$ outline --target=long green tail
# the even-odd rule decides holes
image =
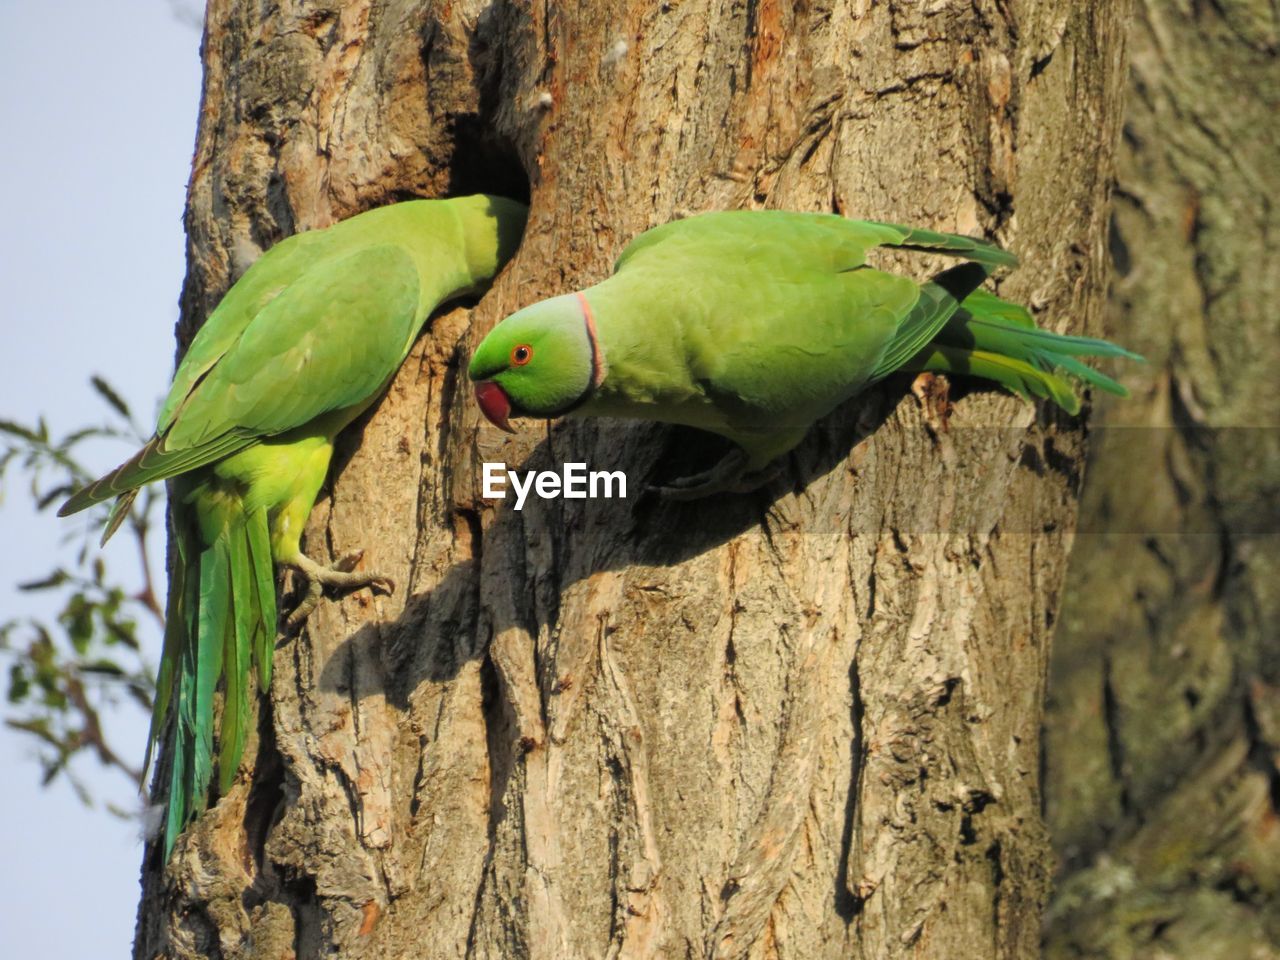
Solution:
[[[1141,361],[1142,357],[1102,339],[1061,335],[1038,328],[1027,310],[981,289],[972,291],[927,346],[904,364],[902,369],[964,374],[993,380],[1023,398],[1034,396],[1051,400],[1070,413],[1077,413],[1081,405],[1073,382],[1086,383],[1122,397],[1129,393],[1120,383],[1080,362],[1079,357],[1117,357]]]
[[[238,497],[224,496],[200,519],[182,495],[191,489],[182,479],[173,484],[174,545],[177,551],[169,592],[165,637],[145,764],[149,765],[153,748],[164,738],[169,781],[164,833],[164,855],[167,859],[180,832],[205,807],[214,769],[219,773],[219,792],[229,790],[243,752],[251,713],[251,664],[256,666],[262,692],[269,688],[277,615],[275,585],[265,508],[246,515]],[[219,681],[223,680],[222,716],[216,760],[214,752],[214,700]]]

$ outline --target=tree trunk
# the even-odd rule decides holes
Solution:
[[[1280,617],[1280,391],[1276,388],[1280,315],[1280,223],[1274,201],[1280,193],[1280,64],[1275,7],[1243,0],[1190,4],[1167,0],[1142,0],[1135,20],[1130,88],[1113,233],[1119,275],[1110,307],[1114,335],[1147,355],[1147,367],[1132,372],[1133,400],[1101,404],[1083,515],[1095,519],[1097,535],[1078,538],[1054,657],[1046,738],[1048,818],[1066,869],[1050,916],[1049,953],[1052,957],[1280,958],[1280,645],[1275,626]]]
[[[512,4],[394,0],[268,4],[211,0],[206,22],[204,99],[187,216],[191,255],[181,332],[189,333],[258,251],[281,236],[404,197],[481,190],[532,197],[532,214],[519,255],[479,305],[436,315],[381,405],[342,440],[330,496],[313,513],[306,545],[317,558],[357,549],[401,586],[393,598],[353,597],[321,607],[302,636],[278,649],[270,702],[241,779],[182,839],[169,866],[146,862],[137,956],[792,957],[1036,956],[1051,857],[1040,814],[1039,734],[1049,641],[1074,520],[1082,441],[1078,423],[989,390],[968,391],[947,417],[937,392],[894,379],[824,420],[790,460],[787,476],[764,493],[679,505],[641,499],[640,486],[710,462],[703,434],[622,422],[567,423],[508,439],[481,423],[461,371],[480,334],[518,306],[601,279],[628,239],[687,211],[758,206],[831,211],[995,236],[1025,262],[1001,287],[1056,330],[1096,330],[1105,280],[1107,203],[1123,76],[1124,3],[964,2]],[[568,460],[628,473],[628,500],[483,501],[480,462],[546,469]],[[892,261],[923,276],[931,264],[905,255]]]

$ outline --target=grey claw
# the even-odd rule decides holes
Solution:
[[[307,582],[306,592],[298,605],[286,620],[286,628],[290,631],[296,631],[317,607],[326,586],[335,591],[348,592],[368,587],[375,592],[388,595],[395,592],[395,582],[390,578],[377,573],[357,573],[354,568],[359,564],[365,554],[362,549],[345,555],[328,567],[322,566],[304,556],[289,562]]]

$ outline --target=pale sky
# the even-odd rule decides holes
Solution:
[[[97,372],[114,384],[146,422],[152,418],[171,374],[176,304],[185,267],[182,215],[200,91],[199,33],[172,0],[130,0],[122,5],[80,0],[44,3],[0,0],[0,300],[0,417],[31,422],[44,413],[55,433],[103,419],[103,407],[87,382]],[[4,956],[48,959],[129,957],[132,943],[142,848],[135,825],[82,805],[67,784],[39,787],[40,770],[24,737],[0,727],[0,759],[4,772],[0,801],[0,927]],[[14,592],[14,583],[48,572],[60,560],[59,541],[69,522],[34,514],[22,485],[10,482],[0,507],[0,617],[50,612],[47,599]],[[99,797],[128,807],[137,797],[123,777],[86,758],[77,771]],[[145,747],[146,719],[137,709],[111,716],[113,744],[137,764]],[[130,451],[100,446],[92,451],[94,467],[110,468]],[[133,570],[131,547],[122,536],[107,561],[123,570]],[[147,625],[152,663],[158,654],[158,630]],[[156,564],[163,566],[163,544],[156,544]]]

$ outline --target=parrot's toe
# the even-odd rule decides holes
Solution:
[[[327,585],[343,590],[368,586],[376,592],[390,595],[395,592],[395,582],[389,577],[374,572],[352,573],[364,557],[364,549],[359,549],[345,555],[333,564],[329,571],[345,574],[340,580],[322,580]]]
[[[299,628],[316,608],[326,588],[336,595],[368,587],[375,592],[389,595],[395,592],[395,582],[390,577],[374,572],[357,572],[355,568],[363,558],[364,550],[357,550],[343,556],[329,566],[324,566],[301,554],[288,562],[306,580],[306,589],[300,602],[286,620],[286,627],[291,632]]]
[[[317,580],[308,580],[306,591],[299,603],[286,619],[285,626],[286,635],[296,632],[308,618],[318,605],[322,596],[323,588],[321,583]]]

